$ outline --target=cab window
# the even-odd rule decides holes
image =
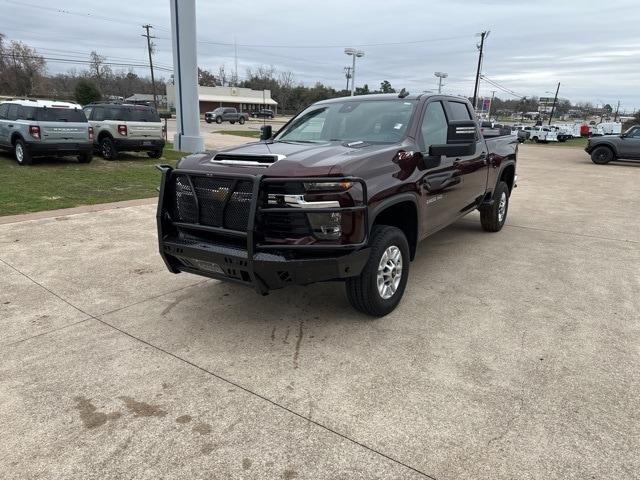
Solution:
[[[424,151],[428,151],[431,145],[441,145],[447,143],[447,127],[448,129],[447,119],[441,102],[435,101],[427,105],[421,127],[421,133]]]
[[[471,120],[472,118],[466,104],[461,102],[450,101],[448,102],[451,115],[451,120],[455,121],[462,120]]]
[[[6,119],[9,107],[9,104],[4,103],[6,104],[0,104],[0,119]]]

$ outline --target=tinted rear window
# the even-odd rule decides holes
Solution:
[[[81,109],[73,108],[55,108],[23,107],[23,115],[25,119],[30,120],[60,122],[87,122],[86,116]]]
[[[128,116],[128,120],[132,121],[153,122],[161,122],[159,115],[151,108],[137,107],[133,108],[129,109]]]

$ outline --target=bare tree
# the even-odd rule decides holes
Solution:
[[[104,85],[104,80],[112,74],[111,69],[108,65],[105,64],[107,58],[99,54],[95,51],[90,52],[90,76],[95,79],[100,89],[102,89]]]
[[[0,36],[0,68],[0,88],[3,93],[7,93],[15,95],[26,96],[32,94],[38,82],[41,82],[46,70],[46,63],[43,57],[39,55],[36,50],[21,42],[13,41],[8,47],[4,43],[4,36]]]
[[[228,77],[225,69],[225,65],[224,64],[219,67],[218,72],[218,82],[219,80],[221,86],[226,86],[228,83]]]

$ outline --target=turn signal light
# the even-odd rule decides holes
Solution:
[[[34,138],[39,140],[41,138],[41,134],[40,127],[38,126],[29,126],[29,134]]]
[[[119,124],[117,128],[118,129],[118,133],[123,136],[127,136],[127,126],[123,124]]]

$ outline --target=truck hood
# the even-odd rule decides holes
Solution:
[[[374,144],[364,143],[356,145],[339,142],[307,143],[289,142],[277,142],[271,143],[256,142],[215,151],[191,155],[182,159],[177,168],[201,171],[222,171],[232,173],[257,174],[268,176],[311,176],[352,174],[352,167],[374,154],[380,154],[388,151],[391,158],[403,146],[399,144]],[[264,166],[222,164],[212,159],[221,154],[243,156],[250,160],[252,155],[276,155],[279,159]]]

